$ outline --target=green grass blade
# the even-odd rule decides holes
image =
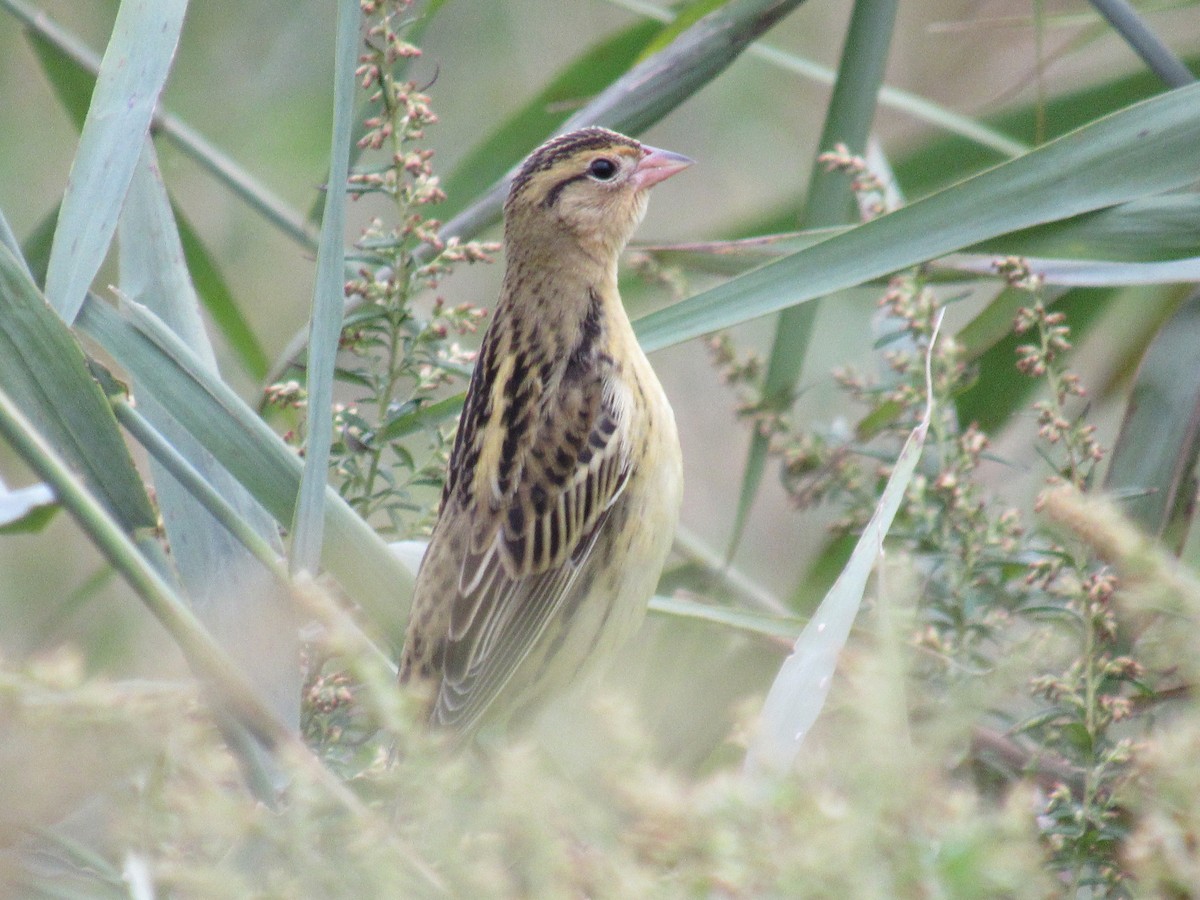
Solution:
[[[307,249],[316,249],[316,239],[303,218],[263,184],[179,118],[161,109],[154,113],[153,122],[155,133],[162,136],[283,233]],[[26,26],[34,41],[35,50],[52,85],[71,115],[81,124],[83,116],[78,114],[79,98],[89,98],[101,62],[98,56],[76,36],[59,26],[43,12],[20,0],[0,0],[0,8],[6,9]]]
[[[53,491],[42,482],[22,488],[10,489],[0,480],[0,535],[8,535],[18,533],[30,533],[40,531],[50,520],[58,508]]]
[[[636,329],[646,350],[653,350],[774,312],[967,247],[1002,234],[1190,185],[1200,168],[1200,85],[1178,89],[1116,113],[963,182],[641,319]]]
[[[884,84],[880,89],[878,97],[880,105],[931,125],[1004,156],[1019,156],[1030,148],[1027,144],[1012,138],[1002,131],[933,102],[924,97]],[[832,69],[762,42],[755,42],[748,47],[746,53],[783,70],[820,84],[834,85],[838,74]],[[615,5],[663,23],[679,23],[683,17],[674,18],[671,11],[640,0],[608,0]]]
[[[1122,511],[1151,535],[1162,538],[1173,553],[1180,553],[1193,517],[1196,492],[1196,464],[1200,454],[1200,292],[1193,292],[1159,331],[1144,356],[1113,449],[1104,487],[1109,491],[1123,495]]]
[[[222,380],[213,377],[191,351],[147,310],[133,303],[119,311],[90,294],[80,315],[80,327],[104,348],[128,374],[141,380],[144,390],[154,396],[280,524],[291,522],[303,467],[299,457]],[[373,530],[345,504],[332,488],[326,490],[325,546],[322,561],[383,634],[399,647],[414,580]]]
[[[185,260],[197,293],[217,329],[248,374],[257,382],[265,377],[269,364],[269,358],[238,306],[215,260],[197,233],[176,205],[172,205]]]
[[[312,314],[310,318],[309,351],[307,370],[308,411],[305,461],[293,520],[290,568],[293,575],[305,571],[315,576],[319,569],[325,517],[324,509],[332,435],[332,394],[344,302],[345,249],[344,245],[346,192],[349,166],[360,14],[359,0],[339,0],[337,17],[334,80],[333,120],[330,159],[330,187],[326,192],[317,262]]]
[[[897,7],[897,0],[857,0],[851,16],[837,79],[818,146],[818,154],[843,143],[855,155],[864,155],[887,59]],[[799,381],[818,312],[818,304],[804,304],[784,310],[779,317],[767,363],[760,403],[768,409],[783,410],[790,407]],[[850,176],[844,172],[831,171],[814,159],[811,166],[808,195],[800,221],[801,229],[827,228],[853,222],[856,215]],[[727,560],[734,556],[765,471],[769,436],[756,429],[753,433],[743,474],[734,523],[727,551]]]
[[[535,145],[552,133],[568,114],[562,105],[595,95],[627,70],[662,29],[657,23],[639,22],[595,45],[559,72],[537,96],[511,116],[495,131],[472,149],[442,182],[448,199],[438,210],[444,215],[452,215],[460,211],[467,202],[483,193],[523,159]]]
[[[46,302],[17,258],[5,245],[0,248],[0,385],[33,423],[35,427],[80,474],[105,507],[129,533],[154,530],[157,520],[104,394],[89,373],[85,357],[74,336]]]
[[[117,224],[117,218],[172,61],[187,7],[186,0],[123,0],[118,10],[110,41],[101,65],[60,210],[46,278],[46,297],[67,323],[74,322],[90,284],[106,255]]]
[[[299,726],[300,669],[297,624],[284,586],[169,471],[155,460],[151,464],[159,505],[180,580],[201,622],[238,664],[278,718],[294,730]],[[119,225],[121,286],[124,295],[150,309],[195,352],[208,373],[219,378],[214,352],[207,336],[164,184],[160,179],[152,143],[147,139],[132,179]],[[203,474],[204,478],[236,508],[244,523],[266,541],[278,543],[274,522],[149,392],[142,393],[143,379],[134,379],[134,390],[146,419]]]
[[[66,462],[57,455],[51,445],[22,414],[16,401],[0,388],[0,433],[30,467],[53,488],[60,501],[113,566],[117,569],[177,642],[195,671],[218,691],[223,707],[269,746],[286,739],[286,730],[260,702],[237,668],[208,634],[183,601],[141,555],[128,535],[75,476]]]
[[[1194,258],[1200,245],[1200,197],[1192,192],[1141,198],[1060,221],[1051,222],[1012,232],[967,248],[967,252],[1034,257],[1043,257],[1121,262],[1164,262]]]
[[[783,664],[765,699],[760,719],[760,727],[748,751],[744,767],[747,774],[783,773],[791,766],[805,737],[824,705],[839,656],[847,640],[884,539],[901,504],[921,456],[933,409],[929,355],[926,359],[927,400],[923,418],[905,442],[873,514],[859,538],[848,563],[796,641],[792,652]]]
[[[560,133],[586,125],[601,125],[632,134],[638,134],[664,117],[728,67],[754,39],[768,30],[803,0],[733,0],[720,9],[704,17],[684,32],[664,50],[637,64],[561,125]],[[446,223],[441,233],[444,237],[454,235],[469,239],[499,219],[508,182],[505,177],[496,183],[465,210]]]

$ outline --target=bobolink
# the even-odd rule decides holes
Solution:
[[[672,543],[682,492],[681,454],[672,409],[632,330],[617,289],[617,257],[647,210],[648,188],[691,164],[691,160],[604,129],[587,128],[552,139],[530,155],[516,173],[505,206],[506,269],[498,307],[481,345],[449,463],[440,513],[418,575],[399,679],[424,693],[431,723],[470,733],[482,720],[502,720],[531,707],[631,636],[640,623]]]

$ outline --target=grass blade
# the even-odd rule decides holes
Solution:
[[[330,175],[330,189],[326,191],[317,261],[312,315],[310,319],[309,354],[307,369],[308,411],[305,461],[292,525],[291,574],[306,571],[315,576],[319,568],[325,516],[324,509],[332,435],[332,394],[344,302],[345,249],[344,244],[346,191],[344,187],[348,178],[360,14],[359,0],[339,0],[337,17]]]
[[[165,110],[157,109],[152,120],[155,133],[167,140],[287,236],[307,249],[315,249],[317,240],[305,220],[267,187],[248,173],[232,159],[180,119]],[[101,62],[98,56],[77,37],[59,26],[44,13],[21,0],[0,0],[0,5],[23,23],[34,37],[35,51],[40,43],[44,52],[37,53],[48,77],[69,111],[74,115],[78,97],[86,97],[92,94],[90,86],[80,92],[81,86],[93,83]]]
[[[851,16],[837,78],[817,150],[823,152],[843,143],[854,155],[864,154],[883,78],[898,3],[894,0],[857,0]],[[759,404],[768,409],[779,410],[790,408],[801,373],[818,311],[816,303],[783,309],[777,323]],[[831,171],[814,159],[811,168],[808,196],[800,220],[801,229],[825,228],[853,222],[856,214],[850,176],[842,171]],[[755,429],[746,460],[735,518],[727,552],[727,560],[734,557],[765,470],[769,436]]]
[[[933,410],[931,356],[926,354],[926,406],[923,418],[905,442],[870,521],[861,534],[845,568],[796,641],[792,653],[786,659],[764,702],[759,730],[749,748],[743,769],[750,774],[783,773],[791,766],[808,731],[822,709],[838,659],[856,617],[867,584],[887,532],[902,502],[922,452]],[[938,326],[934,328],[930,350],[936,341]]]
[[[1200,454],[1200,292],[1194,292],[1159,331],[1144,355],[1113,450],[1104,489],[1126,495],[1121,504],[1123,512],[1151,535],[1163,539],[1171,552],[1180,553],[1194,514],[1193,503],[1196,493],[1196,464]]]
[[[636,328],[645,349],[654,350],[819,297],[955,251],[1005,233],[1190,185],[1200,167],[1200,85],[1179,89],[1125,109],[945,190],[854,228],[642,319]]]
[[[279,719],[293,729],[299,726],[300,673],[297,623],[285,589],[222,523],[218,522],[190,490],[154,459],[152,469],[159,505],[181,583],[197,614],[217,641],[239,665]],[[132,179],[119,225],[121,286],[127,296],[154,311],[198,356],[207,372],[218,378],[216,359],[206,333],[165,188],[159,176],[152,143],[147,139]],[[279,544],[274,522],[150,393],[141,391],[144,381],[138,377],[133,386],[147,421],[174,446],[235,509],[245,524],[266,541]]]
[[[147,310],[131,302],[119,311],[90,294],[81,312],[79,326],[94,339],[180,422],[253,497],[281,524],[292,521],[302,468],[301,460],[224,382],[212,376],[189,348]],[[386,637],[400,646],[413,580],[379,537],[331,488],[325,489],[326,532],[322,562]]]
[[[74,336],[50,307],[31,280],[24,266],[5,245],[0,248],[0,386],[74,469],[80,473],[89,488],[129,534],[153,531],[157,520],[103,393],[89,373],[85,357]]]
[[[46,278],[46,297],[66,322],[73,322],[84,300],[89,286],[105,257],[117,225],[116,221],[175,52],[187,5],[186,0],[123,0],[118,10],[110,41],[101,65],[60,210]]]

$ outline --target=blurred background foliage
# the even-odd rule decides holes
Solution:
[[[832,701],[793,781],[761,797],[733,777],[750,721],[788,648],[750,613],[716,626],[689,611],[654,615],[612,679],[618,695],[636,695],[636,715],[617,702],[580,722],[547,726],[552,766],[523,746],[481,764],[445,763],[359,669],[334,659],[360,637],[334,613],[308,611],[338,638],[306,649],[303,735],[371,812],[330,800],[320,776],[298,767],[287,809],[268,825],[232,784],[237,774],[213,728],[237,746],[234,726],[208,720],[191,688],[165,679],[184,673],[176,650],[75,522],[60,513],[39,531],[0,539],[1,711],[13,723],[2,753],[38,783],[0,824],[5,847],[69,813],[101,859],[70,843],[64,855],[123,897],[159,883],[183,894],[369,895],[388,892],[515,895],[950,896],[1120,895],[1136,887],[1185,897],[1199,869],[1194,848],[1174,857],[1164,849],[1198,834],[1195,811],[1177,802],[1200,788],[1192,763],[1200,740],[1178,633],[1154,633],[1144,665],[1158,677],[1079,675],[1101,651],[1076,652],[1076,637],[1103,635],[1110,613],[1048,586],[1044,609],[987,607],[979,646],[936,618],[918,641],[942,573],[936,528],[921,533],[921,481],[897,527],[905,560],[892,581],[902,623],[875,622],[853,644]],[[727,296],[724,352],[699,339],[668,346],[671,320],[649,318],[656,366],[677,413],[685,453],[685,536],[661,593],[770,612],[777,631],[793,637],[840,570],[881,486],[869,463],[853,481],[837,450],[882,434],[884,462],[919,414],[920,369],[889,369],[884,352],[926,352],[933,295],[958,346],[939,359],[942,436],[924,460],[928,484],[957,464],[989,506],[981,531],[1012,506],[1031,529],[1033,499],[1053,473],[1086,489],[1108,482],[1137,521],[1169,520],[1160,547],[1146,551],[1105,507],[1099,536],[1068,520],[1065,551],[1023,543],[995,584],[1057,553],[1108,602],[1098,559],[1132,575],[1134,600],[1105,665],[1134,646],[1146,604],[1192,623],[1191,596],[1159,549],[1195,570],[1200,542],[1190,524],[1196,433],[1170,429],[1194,415],[1200,366],[1188,367],[1195,273],[1150,284],[1064,288],[925,270],[901,289],[914,305],[877,312],[884,280],[840,290],[779,338],[775,316],[747,318]],[[862,106],[904,201],[911,202],[1166,88],[1088,4],[926,1],[898,5],[889,41],[886,4],[858,3],[867,37],[887,48],[883,102],[875,113],[868,83]],[[700,162],[658,190],[625,268],[624,296],[635,319],[720,284],[751,263],[670,245],[852,224],[850,176],[833,181],[832,215],[814,211],[811,189],[830,93],[829,73],[865,47],[843,46],[853,8],[808,0],[717,77],[639,136]],[[635,1],[447,3],[419,25],[422,54],[406,70],[438,115],[421,140],[449,198],[424,212],[445,219],[460,212],[604,84],[671,41],[652,5]],[[302,217],[320,208],[328,172],[335,4],[267,1],[190,7],[162,104]],[[251,406],[309,316],[315,277],[315,223],[305,243],[274,227],[163,136],[155,144],[170,199],[216,268],[191,274],[206,295],[222,283],[237,314],[206,313],[222,376]],[[0,20],[0,206],[36,273],[76,149],[87,84],[45,76],[61,61],[6,12]],[[1181,500],[1173,517],[1138,509],[1140,470],[1065,466],[1032,403],[1054,401],[1054,385],[1017,371],[1016,310],[1040,300],[1065,315],[1072,349],[1050,365],[1079,375],[1088,397],[1065,396],[1059,412],[1095,424],[1094,442],[1140,461],[1165,445]],[[371,519],[398,537],[419,536],[436,496],[436,465],[447,431],[415,430],[404,514]],[[1165,226],[1110,239],[1104,259],[1160,261],[1200,256],[1193,206]],[[423,323],[436,320],[435,295],[450,309],[492,306],[501,265],[457,266],[432,290],[403,299]],[[1200,13],[1186,2],[1141,5],[1141,15],[1194,72],[1200,55]],[[36,7],[99,54],[107,43],[117,2],[42,2]],[[978,248],[985,253],[1088,257],[1090,246],[1076,234]],[[402,738],[404,765],[387,771],[351,696]],[[1152,739],[1145,718],[1094,720],[1104,693],[1163,713],[1167,727]],[[397,209],[388,196],[367,192],[348,207],[350,241]],[[138,788],[91,816],[90,779],[59,777],[70,770]],[[390,656],[396,652],[396,622],[374,619],[366,600],[364,626]],[[828,503],[795,509],[813,469],[829,475]],[[1138,396],[1145,419],[1123,427],[1141,360],[1155,361]],[[10,487],[38,480],[5,448],[0,470]],[[949,450],[972,421],[988,432],[987,449]],[[925,656],[984,669],[987,679],[951,677]],[[115,252],[93,282],[99,296],[119,280]],[[273,427],[304,432],[298,412],[272,407]],[[1065,770],[1040,771],[1029,747],[1049,749]],[[680,4],[686,23],[732,3]],[[764,478],[746,476],[758,431]],[[353,401],[362,381],[341,380],[337,401]],[[1121,753],[1145,740],[1135,771]],[[985,141],[949,130],[992,129]],[[802,362],[795,385],[778,373]],[[999,616],[1025,616],[1014,633]],[[897,683],[924,685],[907,699]]]

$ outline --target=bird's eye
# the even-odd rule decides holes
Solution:
[[[618,168],[616,163],[610,159],[601,157],[592,161],[589,166],[587,172],[593,178],[599,181],[607,181],[612,179],[617,172]]]

